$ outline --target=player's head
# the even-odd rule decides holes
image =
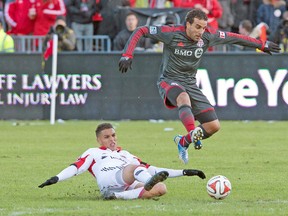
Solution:
[[[97,141],[100,145],[112,150],[116,150],[117,148],[117,139],[115,130],[111,123],[103,123],[98,125],[95,132],[96,134]]]
[[[185,20],[186,26],[186,33],[191,39],[195,41],[199,41],[201,39],[202,35],[206,29],[207,28],[208,20],[206,13],[199,9],[193,9],[187,13]]]

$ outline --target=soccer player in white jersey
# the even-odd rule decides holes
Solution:
[[[104,199],[125,199],[148,198],[156,197],[164,195],[167,191],[165,184],[163,182],[169,177],[190,176],[194,176],[196,175],[203,179],[206,178],[204,173],[200,170],[191,169],[177,170],[156,167],[148,164],[117,145],[117,139],[115,130],[110,123],[101,123],[96,130],[96,138],[101,147],[91,148],[86,151],[79,157],[77,161],[40,185],[38,186],[41,188],[67,179],[80,174],[88,170],[96,179],[100,191]]]

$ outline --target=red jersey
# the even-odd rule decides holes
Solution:
[[[46,35],[49,31],[50,27],[54,25],[57,16],[64,16],[66,13],[65,5],[63,0],[36,0],[36,16],[33,35]]]
[[[218,24],[217,19],[221,17],[223,12],[223,10],[221,4],[217,1],[219,0],[173,0],[174,4],[174,7],[193,8],[195,7],[195,5],[199,4],[201,5],[209,11],[209,14],[207,14],[208,20],[208,26],[212,32],[214,29],[214,31],[218,30]]]
[[[29,18],[28,13],[29,13],[29,9],[35,6],[35,0],[12,0],[14,1],[10,1],[6,2],[5,7],[5,17],[8,24],[11,28],[11,30],[7,33],[18,35],[28,35],[33,33],[34,24],[34,20]]]

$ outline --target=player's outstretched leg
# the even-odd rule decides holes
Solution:
[[[155,185],[160,182],[162,182],[166,180],[168,178],[169,174],[167,171],[162,171],[157,173],[153,176],[145,183],[144,188],[146,191],[150,191],[154,186]]]
[[[178,155],[180,160],[185,164],[187,164],[189,159],[188,156],[188,146],[186,147],[182,145],[181,146],[180,140],[181,142],[182,137],[181,135],[177,135],[176,137],[175,135],[174,141],[177,146],[178,150]]]
[[[194,145],[194,148],[198,150],[200,150],[202,148],[202,144],[200,140],[202,140],[204,133],[203,135],[203,131],[200,127],[196,127],[193,131],[190,131],[191,137],[191,143],[195,144]]]

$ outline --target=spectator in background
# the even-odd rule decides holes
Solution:
[[[135,6],[134,7],[135,7],[138,8],[148,8],[148,4],[149,6],[148,1],[149,0],[136,0]],[[131,5],[132,8],[133,6]]]
[[[250,35],[253,29],[253,26],[251,21],[249,20],[244,20],[240,22],[239,27],[239,34],[243,35],[248,36]]]
[[[234,22],[234,18],[232,14],[232,0],[219,0],[219,2],[221,5],[223,11],[222,15],[218,20],[219,30],[227,31],[231,31],[231,27],[233,26]]]
[[[222,15],[223,11],[221,5],[218,0],[195,0],[191,1],[183,0],[173,0],[174,4],[174,7],[178,7],[191,8],[200,9],[207,14],[208,18],[208,26],[207,26],[210,31],[216,32],[218,29],[218,23],[217,19],[219,19]]]
[[[71,20],[72,29],[74,30],[76,37],[87,36],[93,36],[94,33],[93,18],[96,12],[99,12],[99,9],[97,9],[96,2],[95,0],[68,0],[66,4],[67,9],[69,12]],[[77,47],[77,51],[92,51],[93,45],[93,41],[91,40],[86,40],[87,43],[84,43],[85,46],[83,46],[83,40],[79,39],[78,38],[76,43]]]
[[[263,22],[254,27],[253,26],[252,22],[249,20],[244,20],[240,22],[239,27],[239,34],[262,40],[263,41],[267,41],[267,33],[266,33],[268,28],[267,24],[263,23]],[[257,49],[255,49],[247,47],[239,46],[234,46],[237,47],[236,50],[241,51],[257,51]]]
[[[249,2],[249,13],[247,19],[248,19],[252,22],[253,26],[256,26],[257,24],[257,11],[259,7],[263,2],[263,0],[245,0]]]
[[[238,28],[239,30],[239,34],[246,36],[250,36],[253,30],[253,25],[251,21],[249,20],[244,20],[242,21],[241,21]],[[256,49],[254,48],[246,47],[238,45],[234,45],[235,47],[235,51],[256,51]]]
[[[232,0],[231,2],[231,6],[232,14],[234,18],[234,24],[232,27],[231,31],[235,33],[238,33],[239,31],[239,25],[241,21],[245,20],[249,20],[252,22],[253,26],[256,26],[256,18],[257,10],[260,4],[262,4],[262,0]]]
[[[282,16],[286,9],[286,5],[285,1],[281,0],[263,0],[263,2],[259,7],[257,11],[257,24],[263,22],[267,24],[269,28],[269,34],[268,38],[269,40],[273,40],[275,33],[278,27],[281,23]]]
[[[124,48],[126,43],[133,32],[137,27],[138,25],[138,19],[136,14],[132,12],[131,12],[127,14],[125,19],[126,29],[123,30],[118,33],[115,38],[113,42],[113,50],[117,50],[122,51]],[[152,44],[150,39],[146,38],[142,38],[137,45],[137,50],[141,50],[150,49],[152,48]]]
[[[133,9],[136,5],[137,0],[129,0],[130,7],[133,7]]]
[[[45,36],[47,35],[49,31],[51,26],[55,25],[56,17],[58,16],[62,16],[66,15],[66,11],[64,1],[62,0],[35,0],[36,10],[36,15],[34,27],[33,35],[40,36]]]
[[[152,40],[154,45],[153,46],[153,50],[157,52],[163,52],[164,44],[163,42],[155,40]],[[175,16],[171,14],[169,15],[167,15],[165,21],[165,25],[173,25],[178,24]]]
[[[219,0],[219,2],[221,5],[223,11],[222,15],[218,20],[218,25],[219,30],[223,31],[227,31],[231,32],[233,24],[234,24],[234,18],[232,14],[232,0]],[[217,51],[226,51],[231,50],[231,45],[229,44],[225,44],[223,45],[219,45],[214,47],[214,50]]]
[[[58,35],[58,50],[59,52],[64,51],[72,51],[75,49],[76,43],[76,38],[74,33],[72,29],[71,29],[67,26],[65,17],[61,16],[60,16],[58,17],[57,18],[55,24],[51,27],[49,32],[45,38],[44,43],[44,47],[43,45],[44,50],[46,50],[48,42],[53,39],[53,35],[56,34]]]
[[[3,4],[3,0],[0,0],[0,12],[1,16],[4,14],[2,14],[4,6]]]
[[[93,25],[94,31],[93,29],[93,34],[96,35],[98,34],[98,31],[100,24],[103,20],[103,18],[100,12],[102,8],[101,0],[96,0],[96,8],[97,8],[96,12],[93,16],[92,21],[93,19]]]
[[[148,5],[149,3],[148,7],[151,8],[162,8],[171,7],[171,1],[169,0],[148,0]]]
[[[33,32],[35,19],[36,17],[35,0],[10,0],[5,3],[5,15],[6,21],[9,27],[9,31],[8,32],[9,34],[18,35],[31,35]]]
[[[0,17],[4,17],[3,11],[4,7],[2,0],[0,0]],[[2,25],[4,28],[5,31],[5,24],[4,19],[0,19],[2,20]]]
[[[117,16],[115,15],[119,7],[130,7],[130,3],[131,4],[129,0],[101,0],[102,8],[100,12],[103,19],[99,26],[98,33],[100,35],[107,35],[110,37],[111,41],[113,41],[115,37],[121,29],[118,24],[119,21]]]
[[[12,37],[6,33],[5,32],[3,28],[3,23],[2,25],[4,18],[3,20],[3,15],[2,17],[0,13],[0,52],[14,52],[14,41]]]
[[[282,21],[275,33],[273,41],[278,44],[279,44],[280,48],[281,48],[281,52],[288,52],[288,11],[284,12]]]

